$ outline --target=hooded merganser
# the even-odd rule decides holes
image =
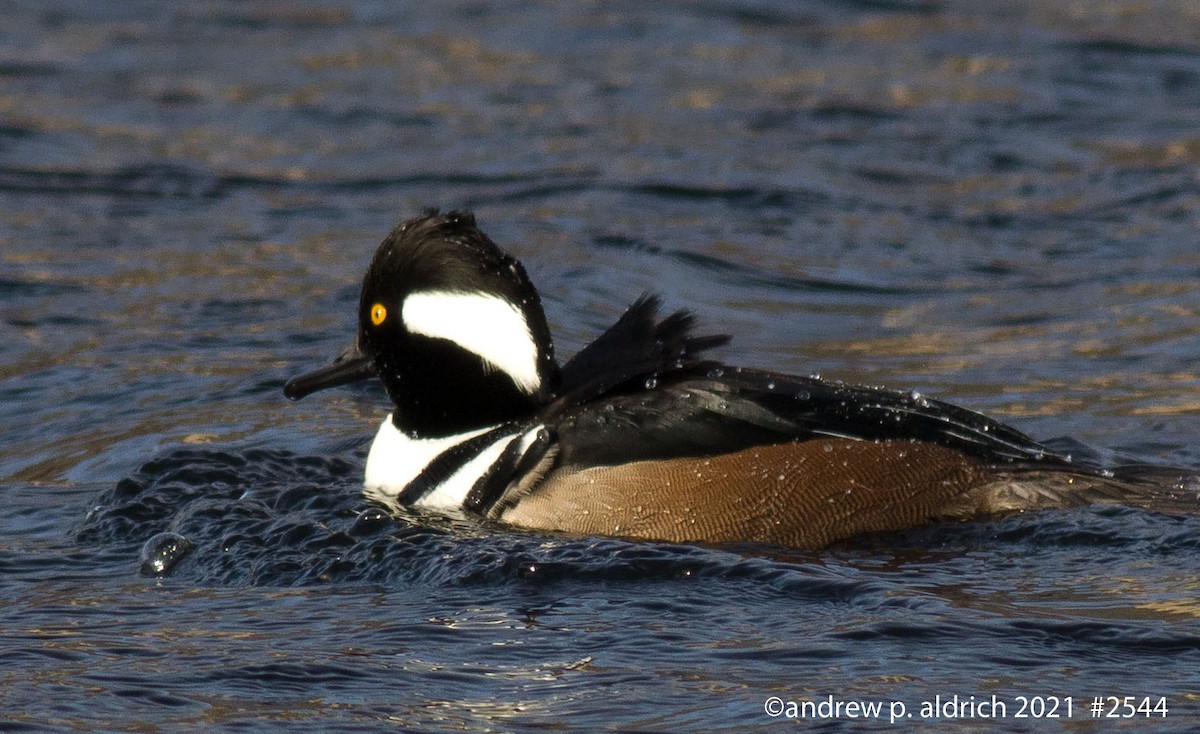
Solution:
[[[538,295],[521,264],[486,237],[469,212],[430,210],[396,227],[378,247],[362,283],[356,344],[328,367],[288,381],[283,392],[293,400],[323,388],[371,377],[380,377],[394,406],[373,440],[365,470],[365,493],[395,509],[404,506],[467,514],[530,529],[684,542],[758,542],[811,549],[862,533],[903,529],[938,519],[963,519],[1002,511],[1122,499],[1120,486],[1105,472],[1083,467],[1005,424],[960,407],[909,393],[727,366],[705,355],[729,337],[694,335],[692,314],[680,311],[660,319],[656,296],[642,296],[606,331],[560,367]]]

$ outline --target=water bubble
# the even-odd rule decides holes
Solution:
[[[710,378],[720,378],[724,376],[724,369],[720,367],[715,367],[708,372],[707,375]]]
[[[767,391],[768,390],[774,390],[777,384],[773,381],[769,381],[766,386]]]
[[[657,377],[651,376],[645,380],[644,386],[648,390],[652,390],[656,388],[658,383]]]
[[[392,526],[391,518],[382,508],[367,508],[359,513],[349,528],[349,534],[356,537],[362,537],[371,535]]]
[[[186,538],[178,533],[168,532],[163,532],[149,538],[142,547],[140,558],[140,571],[143,575],[152,576],[163,576],[170,572],[179,561],[183,559],[192,548],[192,543]]]

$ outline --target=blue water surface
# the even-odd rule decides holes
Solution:
[[[0,731],[624,731],[1194,731],[1200,722],[1200,518],[1119,507],[1045,511],[856,540],[822,551],[699,547],[518,532],[432,517],[388,517],[358,492],[366,446],[388,403],[378,385],[332,391],[292,404],[281,396],[285,379],[333,358],[351,338],[360,272],[390,226],[427,206],[472,208],[490,236],[523,260],[541,290],[560,356],[571,355],[646,290],[736,338],[721,356],[731,363],[921,391],[995,416],[1099,462],[1177,465],[1200,475],[1200,8],[1193,1],[1062,3],[958,0],[434,3],[9,0],[0,7]],[[954,706],[923,716],[921,705],[1004,701],[1004,719]],[[878,717],[829,713],[849,701],[882,704]]]

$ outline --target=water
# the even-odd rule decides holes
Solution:
[[[280,394],[284,379],[335,356],[349,337],[360,272],[388,227],[426,205],[473,207],[486,231],[524,260],[542,292],[561,355],[570,355],[646,289],[735,337],[729,362],[914,390],[988,412],[1106,463],[1128,460],[1200,467],[1197,279],[1200,275],[1200,12],[1191,0],[1152,3],[918,2],[490,3],[58,2],[11,0],[0,11],[0,535],[0,729],[44,731],[746,731],[822,724],[833,731],[896,731],[886,718],[782,721],[764,713],[766,701],[902,701],[919,729],[1053,731],[1064,721],[1017,719],[1018,696],[1073,697],[1072,731],[1193,731],[1200,678],[1200,520],[1119,508],[1034,513],[857,541],[820,552],[707,548],[537,535],[418,517],[385,518],[357,493],[365,447],[386,405],[380,388],[340,389],[291,405]],[[1007,701],[1007,719],[921,720],[919,704],[936,696]],[[1167,718],[1092,719],[1093,696],[1166,697]]]

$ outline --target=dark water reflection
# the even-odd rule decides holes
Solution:
[[[0,632],[0,728],[7,730],[521,730],[726,731],[820,723],[837,730],[893,731],[887,720],[782,723],[762,712],[767,697],[921,701],[936,696],[1076,696],[1073,729],[1192,731],[1200,660],[1196,519],[1117,508],[1031,514],[859,541],[819,553],[697,548],[520,534],[420,517],[380,518],[356,491],[366,443],[385,406],[379,389],[345,390],[293,405],[281,399],[282,380],[337,353],[347,336],[361,268],[388,227],[426,205],[474,207],[487,231],[523,259],[542,291],[561,354],[573,353],[645,289],[736,336],[729,361],[920,390],[1005,418],[1039,437],[1071,436],[1096,458],[1200,466],[1197,284],[1200,280],[1200,11],[1195,3],[861,2],[531,3],[10,2],[0,8]],[[1093,720],[1086,708],[1094,695],[1167,696],[1167,719]],[[965,728],[1037,731],[1052,721],[954,721]],[[158,579],[139,570],[145,558],[166,563]]]

